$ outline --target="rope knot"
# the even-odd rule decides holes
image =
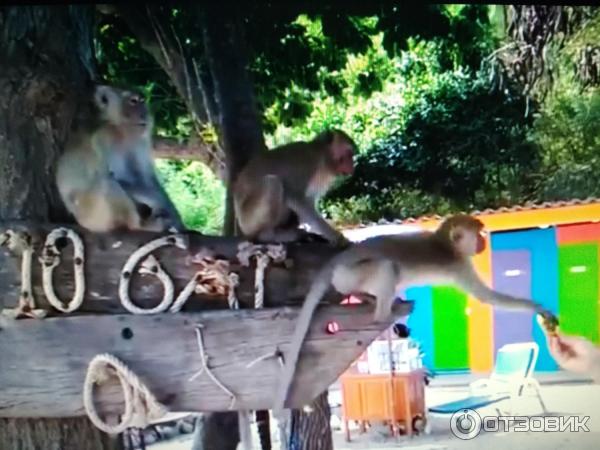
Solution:
[[[200,266],[199,269],[180,293],[170,309],[171,313],[179,312],[192,293],[216,296],[227,296],[230,308],[239,304],[235,292],[237,284],[236,280],[237,274],[230,273],[230,264],[228,260],[214,258],[205,251],[201,251],[187,260],[188,262]]]
[[[281,262],[285,260],[286,256],[286,249],[282,244],[272,245],[257,245],[246,241],[238,244],[238,249],[237,258],[242,265],[248,267],[250,264],[250,260],[253,256],[256,258],[255,281],[255,299],[254,303],[255,308],[262,308],[264,305],[264,277],[265,271],[269,264],[270,260],[277,262]]]

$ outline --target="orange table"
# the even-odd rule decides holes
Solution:
[[[423,429],[425,424],[425,392],[424,373],[422,369],[406,373],[368,374],[346,373],[341,377],[342,407],[343,418],[346,428],[346,440],[351,440],[348,425],[349,420],[359,421],[363,432],[368,422],[374,420],[387,421],[394,437],[398,428],[403,428],[406,434],[412,435],[414,431],[419,431]]]

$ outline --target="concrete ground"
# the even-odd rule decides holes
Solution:
[[[570,415],[590,417],[586,424],[590,431],[565,432],[482,432],[472,440],[460,440],[451,433],[449,416],[429,415],[430,433],[410,438],[404,436],[396,438],[390,437],[386,427],[374,426],[366,433],[361,435],[357,429],[351,426],[351,443],[345,442],[344,434],[336,417],[331,421],[334,426],[334,449],[339,450],[381,450],[395,448],[414,450],[452,450],[456,449],[499,450],[528,449],[537,450],[600,450],[600,385],[593,385],[580,378],[562,373],[535,376],[542,385],[541,390],[542,396],[550,415]],[[434,378],[426,391],[427,405],[432,406],[461,398],[467,394],[468,384],[474,377],[462,375],[447,375]],[[516,414],[522,415],[537,416],[542,414],[542,407],[535,396],[526,396],[515,405]],[[148,447],[152,450],[189,450],[191,445],[191,436],[186,434],[168,442],[158,443]],[[332,405],[339,404],[339,390],[335,384],[331,387],[330,398]],[[479,409],[478,413],[482,416],[497,416],[497,410],[493,406]],[[334,406],[333,413],[339,417],[339,408]],[[274,435],[277,430],[274,423],[272,428]],[[274,450],[279,448],[275,442]]]

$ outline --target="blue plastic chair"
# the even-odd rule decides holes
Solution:
[[[430,413],[451,414],[461,409],[477,409],[509,399],[509,409],[506,413],[513,416],[514,401],[523,394],[526,388],[533,388],[544,412],[548,412],[541,396],[539,382],[532,376],[538,356],[539,348],[535,342],[527,342],[503,345],[498,351],[494,369],[490,377],[474,381],[469,385],[470,395],[462,399],[429,408]]]

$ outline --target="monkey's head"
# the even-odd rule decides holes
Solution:
[[[139,93],[106,85],[96,85],[94,92],[94,103],[99,112],[101,121],[121,128],[126,127],[128,131],[133,132],[145,133],[150,131],[152,127],[152,118],[143,96]]]
[[[326,163],[328,168],[330,168],[332,173],[336,175],[352,175],[354,168],[354,154],[357,150],[357,146],[350,136],[338,129],[331,129],[320,134],[313,140],[319,147],[326,150]]]
[[[486,247],[486,241],[484,228],[484,224],[478,219],[472,216],[464,214],[458,214],[450,217],[443,221],[435,233],[451,245],[453,249],[463,256],[470,257],[480,253],[484,251]]]

